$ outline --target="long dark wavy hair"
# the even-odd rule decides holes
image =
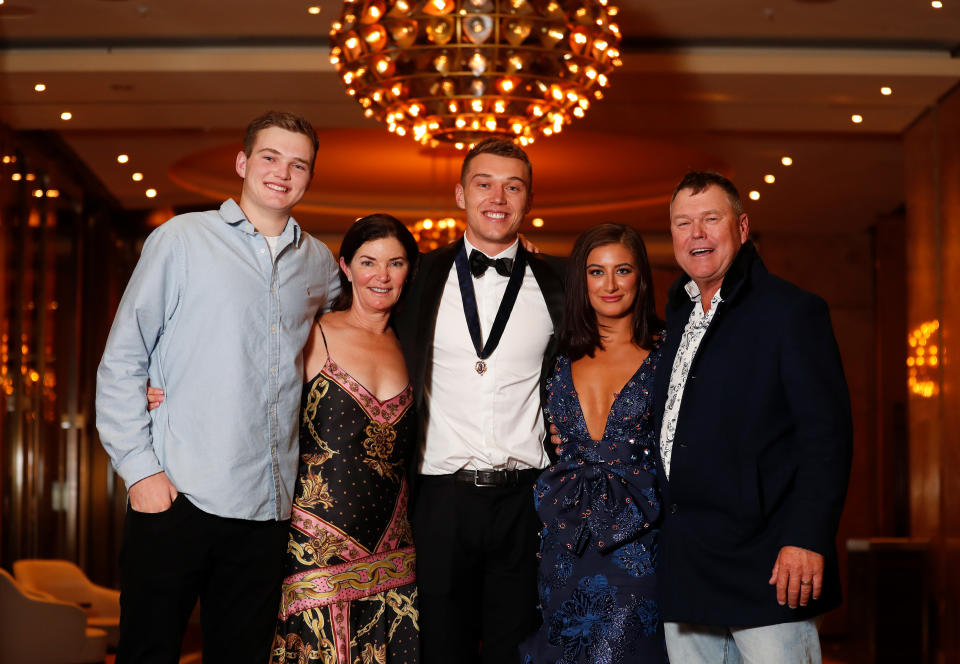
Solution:
[[[651,270],[644,243],[638,231],[631,227],[620,224],[606,223],[594,227],[581,234],[575,242],[568,268],[563,322],[558,337],[560,353],[574,361],[586,355],[593,357],[596,350],[603,348],[596,313],[589,301],[586,282],[586,268],[588,256],[596,248],[612,244],[620,244],[626,247],[633,255],[638,277],[636,295],[631,313],[633,320],[633,341],[643,349],[652,349],[655,337],[663,330],[663,323],[657,315],[653,290]]]
[[[402,244],[409,265],[409,269],[404,284],[405,291],[416,269],[419,257],[419,253],[416,241],[408,229],[396,218],[388,214],[376,213],[364,217],[356,221],[346,232],[340,246],[340,257],[349,265],[357,251],[366,242],[389,237],[395,238]],[[353,296],[351,285],[342,268],[338,272],[342,290],[330,308],[335,311],[348,310],[352,304]]]

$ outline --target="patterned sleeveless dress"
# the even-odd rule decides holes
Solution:
[[[415,579],[415,554],[407,515],[408,489],[405,471],[415,444],[415,419],[412,388],[409,384],[399,395],[382,402],[338,366],[329,356],[321,372],[304,386],[300,416],[300,462],[291,522],[280,614],[271,655],[271,664],[416,664],[419,660],[418,600]]]
[[[600,442],[591,440],[573,382],[570,361],[560,356],[548,386],[548,411],[561,436],[560,460],[542,473],[534,488],[537,512],[543,522],[538,579],[543,625],[521,648],[524,664],[664,664],[667,660],[656,595],[656,564],[660,500],[654,456],[658,435],[653,429],[651,413],[653,378],[660,352],[660,341],[614,399]]]

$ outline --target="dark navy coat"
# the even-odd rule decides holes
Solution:
[[[733,626],[757,626],[810,618],[840,605],[841,591],[834,542],[848,482],[852,449],[852,432],[849,395],[826,303],[820,298],[768,273],[751,241],[743,245],[723,281],[719,306],[693,360],[682,397],[671,459],[670,480],[662,479],[664,514],[658,572],[663,620]],[[812,550],[826,557],[822,598],[794,610],[778,604],[769,579],[780,548],[787,544]],[[667,307],[667,332],[655,388],[656,427],[661,426],[671,367],[693,304],[683,287],[690,279],[685,275],[671,286]]]

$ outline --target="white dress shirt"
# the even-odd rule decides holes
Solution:
[[[704,312],[701,302],[700,290],[693,280],[684,285],[690,299],[695,303],[684,329],[671,371],[660,438],[660,452],[666,476],[669,480],[671,459],[679,412],[685,386],[694,357],[722,299],[718,288],[712,299],[709,311]]]
[[[431,369],[426,388],[427,421],[419,471],[424,474],[449,474],[461,469],[542,468],[549,462],[543,444],[546,434],[542,416],[539,383],[544,354],[554,330],[549,310],[531,269],[527,264],[520,291],[498,346],[486,360],[487,370],[482,376],[474,368],[478,359],[466,322],[455,263],[451,268],[442,295],[436,320]],[[482,343],[486,343],[509,279],[490,268],[479,278],[472,277],[480,322]],[[515,258],[518,248],[516,244],[492,258]],[[464,238],[468,257],[474,247]]]

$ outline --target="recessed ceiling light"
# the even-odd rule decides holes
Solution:
[[[754,201],[759,200],[760,196],[760,192],[756,190],[753,190],[749,192],[748,197],[752,200]]]
[[[542,218],[537,217],[532,220],[532,224],[533,226],[538,228],[543,227],[545,222]]]
[[[931,6],[936,9],[939,9],[943,7],[943,4],[941,0],[932,0],[931,2]]]
[[[772,174],[766,174],[763,179],[765,183],[769,184],[773,184],[776,180],[775,176]]]
[[[155,198],[157,195],[157,190],[153,188],[150,188],[145,191],[145,196],[148,198]]]
[[[60,115],[61,120],[68,121],[72,119],[72,113],[68,111],[63,111]]]
[[[46,90],[46,86],[43,82],[39,82],[35,84],[34,89],[37,92],[43,92]]]
[[[19,181],[23,178],[22,177],[21,173],[15,173],[11,174],[11,180],[14,181]]]
[[[891,95],[893,92],[892,88],[888,86],[884,86],[882,87],[881,87],[880,91],[882,95],[887,96]]]
[[[863,122],[863,116],[859,114],[852,114],[850,120],[851,118],[851,122],[855,124],[859,124]]]
[[[55,189],[48,189],[45,193],[46,197],[51,198],[58,198],[60,194],[59,190]]]
[[[131,176],[132,180],[137,182],[142,181],[144,177],[142,172],[134,172]]]
[[[783,156],[781,159],[781,164],[788,167],[792,165],[793,164],[793,160],[791,157],[787,156]]]
[[[42,189],[35,189],[32,193],[32,195],[36,198],[42,198],[44,193]]]
[[[116,158],[117,162],[121,164],[126,164],[129,160],[129,156],[126,154],[119,154]]]
[[[310,6],[307,10],[309,14],[313,15],[317,15],[321,13],[321,7],[319,6]]]
[[[25,177],[26,181],[33,181],[37,178],[36,177],[34,173],[27,173]]]

